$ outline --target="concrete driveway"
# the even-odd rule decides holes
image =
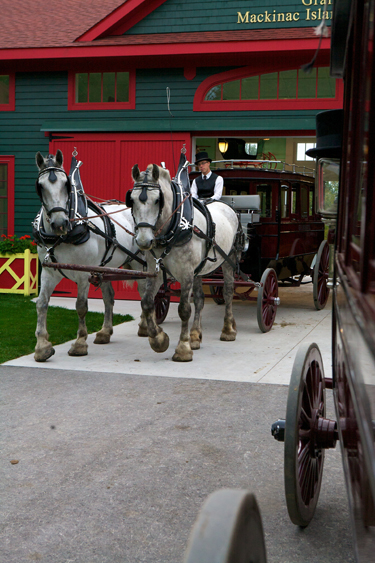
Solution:
[[[283,481],[283,445],[273,439],[270,432],[271,422],[285,415],[289,376],[299,343],[316,341],[321,348],[327,373],[330,369],[330,307],[317,313],[313,306],[311,285],[297,289],[283,289],[275,326],[269,334],[261,334],[257,326],[255,307],[247,302],[234,304],[239,336],[235,343],[219,342],[223,309],[208,302],[204,312],[204,337],[202,349],[195,352],[193,362],[181,365],[171,361],[172,349],[159,356],[150,350],[147,340],[136,337],[137,320],[116,327],[112,343],[105,346],[89,345],[89,356],[71,359],[67,354],[69,343],[56,347],[56,354],[46,364],[36,364],[30,355],[0,366],[3,489],[1,499],[0,561],[6,563],[38,561],[53,563],[177,563],[182,561],[190,529],[206,496],[219,488],[243,488],[255,493],[261,510],[269,563],[341,563],[354,561],[343,473],[339,448],[327,452],[321,494],[315,516],[309,527],[303,530],[292,525],[287,515]],[[179,328],[174,304],[164,324],[174,347],[177,342]],[[120,302],[115,309],[138,315],[139,304]],[[332,398],[328,394],[328,417],[334,417]],[[90,308],[101,306],[97,300]]]

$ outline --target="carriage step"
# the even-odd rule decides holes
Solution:
[[[272,424],[271,429],[271,433],[272,435],[275,439],[276,440],[280,442],[284,442],[285,430],[285,419],[280,419],[278,420]]]

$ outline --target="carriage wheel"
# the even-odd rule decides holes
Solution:
[[[328,299],[330,290],[327,285],[329,272],[329,244],[325,239],[321,244],[318,251],[313,273],[313,296],[315,308],[318,310],[324,309]]]
[[[186,563],[266,563],[266,553],[261,515],[254,495],[245,490],[225,489],[214,492],[207,498],[199,514],[191,532],[184,561]]]
[[[167,315],[169,309],[170,303],[170,295],[165,292],[164,285],[159,290],[154,299],[155,311],[157,324],[159,325],[163,323]]]
[[[213,300],[216,304],[221,305],[225,303],[225,301],[223,297],[223,287],[221,286],[211,286],[210,284],[209,289],[210,287],[210,292],[213,297]]]
[[[261,286],[258,290],[257,305],[257,314],[258,326],[263,333],[268,332],[272,327],[276,316],[277,306],[279,304],[278,293],[278,283],[275,270],[271,268],[267,268],[264,272],[261,278]]]
[[[299,349],[294,362],[289,388],[285,426],[285,446],[284,450],[285,490],[288,511],[291,520],[294,524],[304,527],[308,525],[313,517],[318,500],[321,484],[324,461],[324,448],[318,445],[317,440],[319,431],[324,423],[325,411],[325,385],[323,365],[320,351],[317,345],[314,343],[310,345],[302,345]]]

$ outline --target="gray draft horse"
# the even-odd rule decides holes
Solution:
[[[42,202],[42,208],[39,216],[38,227],[42,224],[46,241],[51,234],[51,240],[62,239],[72,231],[72,223],[69,219],[69,213],[71,186],[69,179],[63,167],[63,155],[59,149],[55,156],[43,157],[39,151],[36,155],[36,162],[39,172],[37,191]],[[50,268],[42,268],[40,293],[37,302],[37,326],[35,335],[37,339],[34,358],[39,362],[44,362],[55,353],[47,331],[47,311],[50,298],[55,287],[63,278],[61,271]],[[87,241],[77,245],[69,241],[69,235],[65,241],[56,245],[52,252],[55,261],[59,263],[98,266],[106,254],[106,239],[92,231]],[[88,272],[65,270],[63,274],[77,284],[78,290],[76,309],[79,319],[77,339],[72,345],[68,353],[72,356],[82,356],[87,354],[88,345],[86,341],[88,335],[85,319],[88,309],[87,300],[89,288]],[[122,205],[104,206],[105,212],[119,211],[114,217],[127,231],[116,225],[116,240],[124,247],[134,253],[138,251],[133,239],[134,225],[131,210]],[[114,291],[111,282],[104,282],[101,287],[105,309],[103,326],[96,336],[94,344],[107,344],[113,332],[112,316],[113,318]],[[140,269],[138,262],[130,261],[128,256],[118,248],[115,248],[109,266],[117,268],[126,263],[126,269]],[[37,247],[39,258],[42,264],[49,252],[52,243]],[[88,214],[91,223],[103,231],[103,221],[89,209]],[[145,330],[146,323],[141,318],[140,331]]]
[[[224,324],[220,339],[226,341],[235,341],[237,331],[232,309],[234,285],[234,268],[211,246],[207,256],[207,241],[193,233],[189,241],[181,246],[173,246],[166,254],[165,247],[158,245],[158,237],[154,235],[159,231],[161,236],[168,232],[173,211],[173,196],[169,171],[151,163],[145,172],[140,172],[137,164],[132,168],[132,176],[135,183],[126,203],[131,204],[135,223],[136,243],[145,254],[149,270],[154,271],[160,260],[168,273],[181,284],[181,295],[178,310],[181,321],[181,331],[179,341],[172,360],[184,362],[193,360],[193,350],[199,349],[202,338],[201,316],[204,302],[201,276],[205,276],[221,266],[223,271],[225,309]],[[216,226],[215,241],[225,254],[231,256],[233,265],[236,244],[239,230],[239,220],[233,209],[221,202],[213,202],[208,205],[213,221]],[[147,333],[152,350],[163,353],[169,347],[169,337],[155,321],[154,297],[156,289],[154,279],[147,279],[146,290],[141,302],[143,314],[147,323]],[[203,213],[194,208],[194,226],[199,228],[201,232],[207,233],[207,222]],[[193,290],[195,313],[192,327],[189,335],[188,325],[191,313],[190,298]],[[199,276],[194,273],[200,267]]]

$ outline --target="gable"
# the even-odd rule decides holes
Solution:
[[[286,0],[282,3],[278,0],[254,0],[250,3],[246,0],[207,0],[203,3],[199,0],[134,0],[128,0],[96,25],[79,37],[78,41],[92,41],[96,39],[117,35],[148,35],[155,34],[197,32],[241,31],[311,27],[317,27],[325,16],[328,26],[332,18],[332,6],[333,0]]]
[[[168,0],[127,30],[119,27],[118,32],[129,34],[149,34],[162,33],[232,31],[304,27],[318,26],[325,13],[328,26],[332,17],[332,0],[327,0],[327,7],[323,8],[325,0],[285,0],[281,3],[277,0],[238,0],[234,1],[220,0],[207,0],[203,3],[199,0]]]

